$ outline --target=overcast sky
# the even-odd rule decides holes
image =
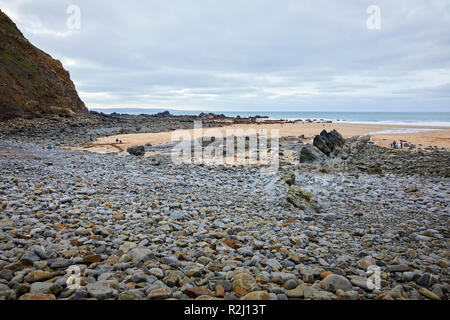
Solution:
[[[86,0],[0,0],[0,8],[9,15],[32,43],[61,61],[70,73],[80,95],[88,107],[135,107],[189,109],[220,111],[450,111],[450,0],[338,0],[236,0],[163,0],[148,1],[136,0],[118,1]],[[366,11],[371,4],[380,7],[380,29],[369,29],[366,21],[373,15]],[[76,30],[75,15],[66,12],[70,5],[77,5],[81,11],[80,30]]]

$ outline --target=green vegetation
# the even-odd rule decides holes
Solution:
[[[31,61],[25,58],[22,58],[16,57],[10,52],[4,48],[0,48],[0,59],[11,62],[12,63],[21,69],[28,72],[32,74],[38,73],[38,69],[36,65]]]
[[[6,33],[11,34],[17,36],[21,36],[21,34],[19,30],[10,22],[7,19],[0,17],[0,29],[4,30]]]

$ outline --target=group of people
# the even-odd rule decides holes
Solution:
[[[404,140],[400,140],[400,141],[398,144],[396,140],[395,139],[391,145],[392,148],[397,149],[403,149],[404,142],[402,141]]]
[[[122,140],[116,139],[116,143],[122,144],[123,143]]]

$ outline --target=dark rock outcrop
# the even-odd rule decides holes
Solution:
[[[316,147],[308,144],[306,144],[301,148],[299,156],[299,162],[302,163],[313,163],[322,162],[326,160],[326,156]]]
[[[331,152],[331,150],[329,149],[327,140],[325,136],[321,135],[317,135],[314,139],[313,144],[314,146],[327,156],[329,156]]]
[[[88,110],[78,95],[69,74],[63,67],[60,61],[54,59],[49,55],[32,45],[23,35],[14,23],[7,15],[0,11],[0,121],[19,117],[30,119],[50,115],[71,116],[75,114],[89,114]]]
[[[316,147],[326,155],[328,156],[332,153],[338,150],[344,146],[345,140],[340,133],[334,130],[329,133],[325,130],[319,135],[314,138],[313,145]]]
[[[133,146],[128,148],[127,151],[129,154],[137,156],[141,156],[145,155],[145,147],[142,145],[138,146]]]
[[[156,117],[170,117],[171,115],[169,111],[163,111],[165,112],[161,112],[154,115]]]

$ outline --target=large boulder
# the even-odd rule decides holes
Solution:
[[[329,156],[331,152],[331,151],[328,146],[328,142],[326,136],[320,135],[319,135],[314,138],[313,145],[323,153],[327,156]]]
[[[308,191],[304,190],[297,186],[290,186],[286,200],[295,207],[296,207],[307,212],[319,212],[319,209],[317,197],[312,193]]]
[[[307,144],[301,148],[299,156],[299,162],[302,163],[309,163],[324,162],[326,159],[326,157],[317,147]]]
[[[315,147],[316,147],[326,155],[328,156],[332,153],[338,153],[345,144],[345,140],[340,133],[335,130],[328,133],[326,130],[323,130],[320,135],[316,136],[313,143]]]
[[[328,141],[328,145],[332,152],[333,151],[339,147],[343,147],[345,143],[345,139],[343,137],[338,131],[334,130],[332,131],[326,135],[326,137]]]
[[[142,145],[138,146],[133,146],[128,148],[127,151],[129,154],[137,156],[141,156],[145,155],[145,147]]]

